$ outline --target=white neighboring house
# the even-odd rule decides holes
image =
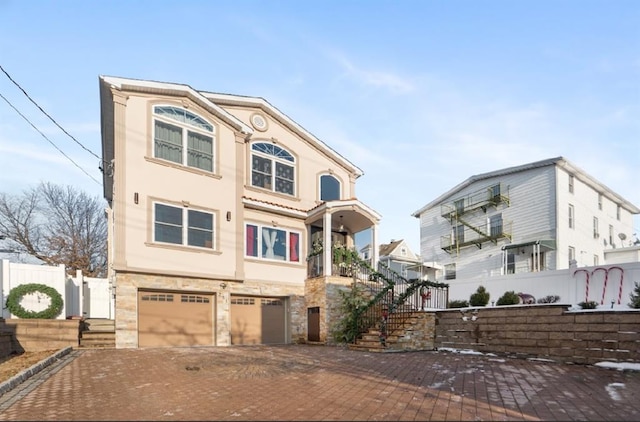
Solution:
[[[517,273],[567,269],[571,266],[595,266],[605,264],[606,253],[616,248],[631,246],[633,231],[633,215],[640,213],[640,209],[562,157],[549,159],[472,176],[412,214],[420,220],[421,257],[435,268],[440,264],[445,270],[438,274],[437,281],[470,280]]]

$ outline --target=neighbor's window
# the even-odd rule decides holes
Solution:
[[[570,266],[574,263],[575,259],[575,248],[571,246],[569,246],[568,249],[568,256],[569,266]]]
[[[251,224],[246,224],[246,256],[275,260],[294,262],[299,262],[300,234],[296,232],[270,227]]]
[[[446,264],[444,268],[445,272],[445,277],[443,277],[447,280],[456,279],[456,264],[454,263],[452,264]]]
[[[455,226],[454,231],[455,241],[457,245],[464,243],[464,225],[460,224],[462,225],[459,225]]]
[[[497,202],[500,200],[501,190],[500,184],[497,184],[492,186],[488,189],[489,191],[489,199],[493,201]]]
[[[609,225],[609,244],[613,246],[614,246],[614,229],[612,225]]]
[[[213,157],[215,134],[214,126],[201,117],[185,109],[171,106],[154,106],[154,157],[210,172],[214,171]]]
[[[570,193],[574,193],[574,177],[573,175],[569,175],[569,183],[568,188]]]
[[[177,207],[159,203],[155,203],[154,208],[154,241],[157,242],[208,248],[213,248],[214,242],[214,214],[207,212],[195,210],[183,207]]]
[[[490,217],[490,236],[493,238],[497,238],[503,235],[503,224],[502,215],[500,214],[496,214]]]
[[[604,195],[600,194],[598,196],[598,209],[601,210],[603,209],[603,196]]]
[[[294,195],[295,191],[295,158],[287,151],[271,143],[262,142],[252,143],[251,166],[251,184],[254,186],[290,195]]]
[[[598,255],[594,255],[593,258],[593,264],[594,266],[598,266],[599,264],[599,257]]]
[[[621,207],[622,206],[618,205],[617,204],[616,215],[617,220],[620,220],[621,216]]]
[[[340,183],[338,179],[331,175],[322,175],[320,178],[320,201],[340,200]]]
[[[593,236],[595,239],[599,238],[599,222],[597,217],[593,217]]]
[[[575,218],[574,213],[574,206],[570,204],[568,207],[568,224],[569,228],[573,228],[575,227],[575,223],[574,218]]]

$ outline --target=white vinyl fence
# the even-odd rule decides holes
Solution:
[[[469,300],[471,294],[475,292],[480,285],[484,286],[490,294],[490,301],[488,306],[492,306],[505,292],[510,291],[517,293],[528,293],[538,299],[551,295],[557,295],[561,298],[558,303],[573,305],[577,306],[580,302],[593,301],[598,303],[598,309],[628,309],[628,304],[636,282],[640,283],[640,262],[635,262],[617,264],[583,267],[552,271],[544,271],[533,273],[523,273],[488,277],[483,279],[463,280],[465,279],[443,280],[450,285],[449,300]]]
[[[77,272],[75,277],[67,276],[64,265],[54,266],[14,263],[7,260],[0,260],[0,288],[2,303],[2,312],[0,316],[6,319],[17,318],[6,309],[6,303],[7,297],[13,288],[20,285],[33,283],[42,284],[53,288],[60,293],[64,301],[64,306],[57,319],[63,319],[74,317],[114,319],[114,300],[110,283],[107,278],[94,278],[84,277],[81,271]],[[22,299],[21,303],[22,307],[30,311],[38,312],[48,308],[49,300],[43,301],[38,294],[27,294]]]

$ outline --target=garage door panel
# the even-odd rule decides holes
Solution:
[[[138,309],[138,342],[140,347],[178,346],[213,345],[213,295],[166,292],[139,292]]]
[[[284,301],[279,298],[252,297],[232,296],[231,301],[231,343],[235,345],[270,344],[278,344],[285,343],[286,339],[285,326],[285,310]]]

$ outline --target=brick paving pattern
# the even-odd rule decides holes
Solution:
[[[368,353],[327,346],[286,345],[215,348],[112,349],[92,350],[75,350],[60,361],[0,398],[0,420],[285,420],[289,421],[346,420],[424,421],[429,420],[595,420],[640,420],[640,372],[626,371],[589,366],[567,365],[550,362],[448,352]]]

